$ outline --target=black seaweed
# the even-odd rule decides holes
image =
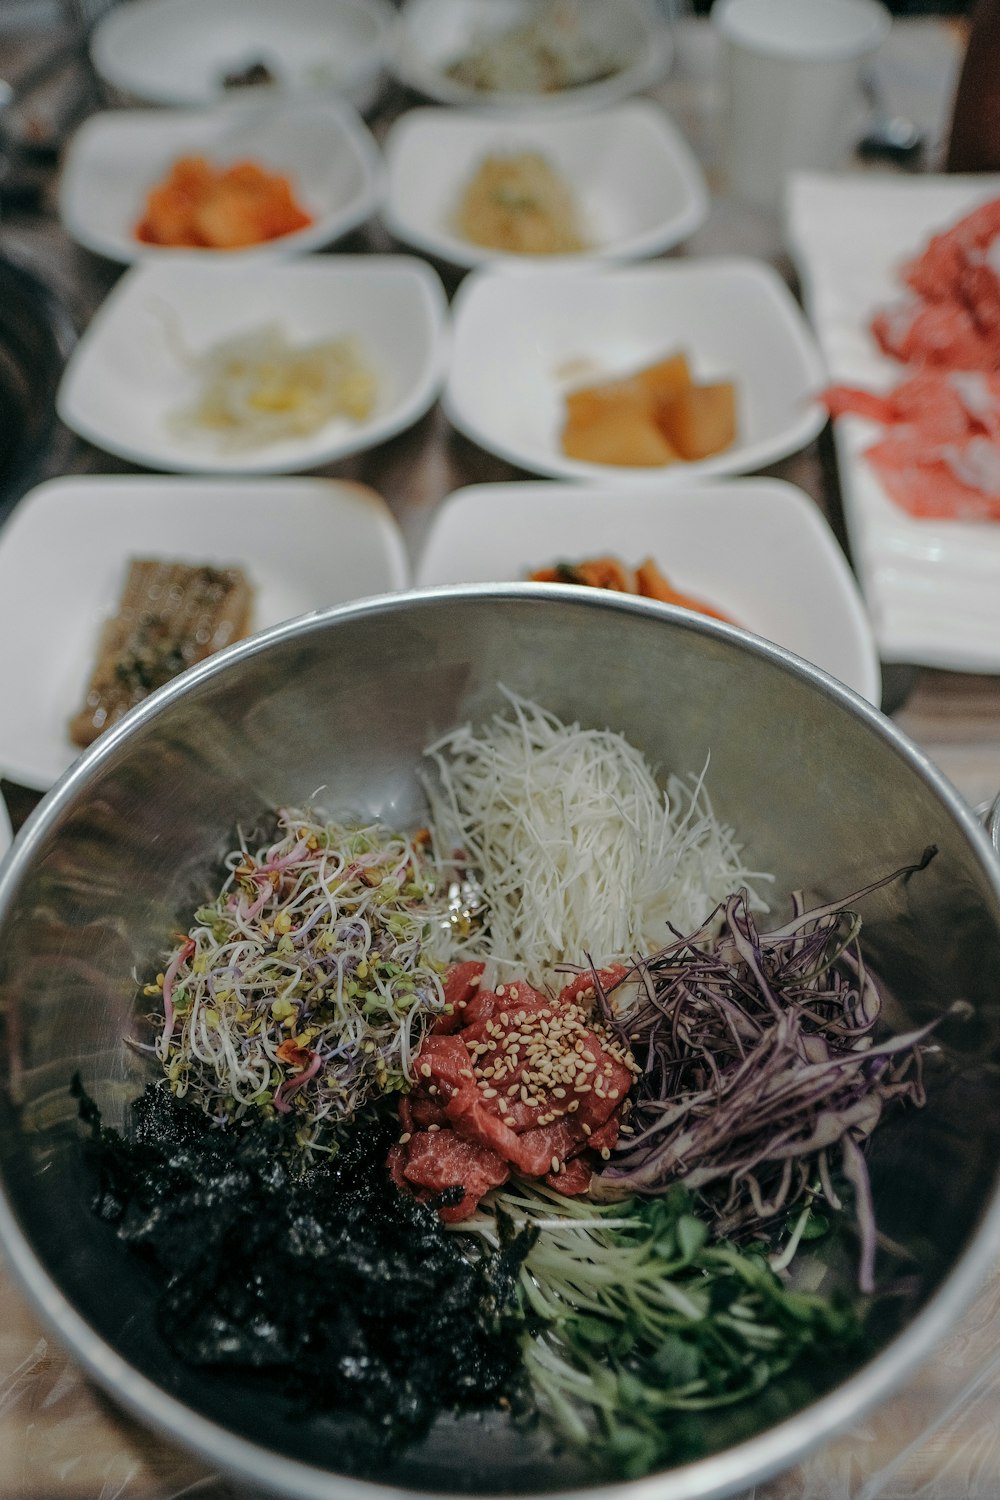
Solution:
[[[72,1088],[90,1133],[83,1148],[98,1177],[93,1210],[115,1229],[119,1238],[154,1267],[160,1282],[156,1320],[166,1342],[185,1362],[275,1378],[300,1411],[348,1413],[366,1418],[383,1455],[423,1438],[438,1414],[504,1404],[517,1395],[521,1365],[519,1338],[524,1326],[513,1301],[517,1270],[530,1245],[525,1236],[509,1237],[494,1257],[472,1264],[429,1203],[423,1206],[394,1188],[383,1163],[399,1125],[372,1123],[350,1135],[335,1157],[298,1175],[283,1121],[241,1129],[217,1129],[200,1110],[153,1084],[134,1102],[124,1136],[102,1125],[98,1109],[75,1077]]]

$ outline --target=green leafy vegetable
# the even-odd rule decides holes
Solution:
[[[525,1187],[494,1196],[492,1209],[467,1224],[498,1245],[511,1236],[512,1225],[538,1232],[520,1273],[524,1311],[540,1325],[541,1333],[523,1337],[524,1356],[540,1410],[566,1441],[587,1451],[595,1464],[631,1478],[691,1457],[701,1450],[702,1435],[693,1415],[733,1404],[755,1394],[817,1347],[827,1360],[834,1351],[849,1349],[860,1337],[860,1321],[849,1301],[796,1291],[773,1270],[763,1248],[739,1249],[727,1242],[711,1242],[705,1222],[692,1212],[693,1197],[680,1185],[659,1199],[604,1206],[565,1198],[543,1187]]]

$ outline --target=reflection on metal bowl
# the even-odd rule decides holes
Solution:
[[[0,259],[0,516],[41,474],[46,448],[55,427],[54,398],[66,358],[76,336],[69,313],[52,290],[28,271],[8,259]]]
[[[120,1043],[135,1004],[136,977],[154,971],[171,932],[209,882],[238,822],[248,826],[278,803],[308,802],[322,785],[326,807],[375,814],[399,825],[419,820],[423,806],[415,769],[426,742],[465,719],[480,721],[503,704],[497,683],[539,700],[564,719],[620,730],[660,768],[700,769],[710,752],[710,787],[717,814],[736,827],[756,867],[775,871],[778,889],[829,899],[910,861],[932,842],[939,853],[920,878],[875,892],[863,905],[869,955],[889,988],[893,1025],[905,1030],[966,1000],[973,1019],[944,1022],[936,1036],[955,1063],[923,1109],[893,1116],[874,1139],[870,1164],[882,1232],[911,1253],[919,1290],[887,1307],[868,1348],[836,1383],[829,1369],[810,1366],[730,1422],[711,1420],[707,1456],[629,1486],[630,1494],[668,1500],[705,1500],[750,1486],[858,1416],[910,1373],[966,1305],[1000,1238],[1000,997],[1000,871],[983,828],[922,754],[867,703],[795,657],[720,623],[619,596],[553,585],[444,589],[379,598],[283,625],[226,651],[156,694],[88,751],[47,798],[19,840],[0,882],[0,1004],[9,1024],[0,1102],[0,1230],[9,1262],[42,1314],[91,1373],[132,1413],[257,1487],[295,1496],[348,1500],[398,1493],[614,1493],[505,1415],[441,1421],[426,1443],[374,1473],[375,1487],[344,1471],[358,1425],[344,1418],[297,1419],[244,1382],[179,1364],[156,1329],[145,1273],[90,1214],[68,1081],[77,1068],[112,1120],[142,1083],[142,1062]]]

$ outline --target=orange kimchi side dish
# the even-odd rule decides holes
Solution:
[[[529,575],[530,581],[572,583],[626,593],[682,607],[733,624],[732,618],[704,601],[681,592],[674,588],[652,559],[647,558],[635,569],[627,567],[615,558],[607,556],[576,563],[559,562],[554,566],[536,570]]]
[[[191,156],[176,160],[165,179],[152,188],[147,196],[145,211],[134,231],[141,242],[178,248],[237,249],[272,240],[309,226],[314,220],[296,201],[289,178],[279,173],[269,173],[253,161],[239,161],[227,167],[217,167],[203,157]]]

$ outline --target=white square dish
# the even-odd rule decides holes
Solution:
[[[654,255],[680,242],[702,224],[708,210],[705,178],[683,138],[660,107],[648,100],[635,100],[595,113],[555,116],[537,113],[502,119],[467,111],[428,108],[409,111],[396,121],[385,140],[387,185],[382,217],[395,237],[430,255],[466,268],[489,263],[552,265],[565,260],[632,260]],[[455,223],[457,205],[466,186],[487,156],[538,152],[564,182],[578,208],[586,248],[568,257],[514,254],[484,246],[462,237]]]
[[[432,405],[443,379],[447,357],[446,304],[440,280],[425,262],[405,256],[316,257],[248,265],[223,264],[191,256],[141,263],[125,272],[93,319],[69,359],[57,396],[57,412],[66,425],[97,446],[147,467],[179,472],[286,473],[312,468],[369,448],[411,425]],[[229,339],[272,325],[280,328],[295,347],[326,339],[352,338],[375,378],[376,394],[372,413],[359,421],[337,416],[312,432],[237,451],[226,450],[214,433],[179,432],[174,417],[194,401],[201,386],[198,359]]]
[[[255,632],[309,611],[405,587],[407,572],[401,537],[384,500],[364,486],[326,479],[218,480],[89,476],[48,481],[26,495],[0,534],[0,632],[21,644],[0,662],[0,692],[7,707],[0,728],[0,772],[20,784],[46,790],[81,753],[68,736],[67,722],[80,706],[93,667],[102,623],[115,613],[130,559],[138,557],[243,568],[254,592],[252,626]],[[41,590],[47,607],[35,607]]]
[[[361,109],[368,108],[378,96],[395,15],[387,0],[263,0],[130,0],[130,4],[106,7],[90,37],[90,57],[97,72],[108,84],[136,100],[173,107],[203,106],[244,96],[246,89],[227,90],[225,76],[263,63],[274,82],[266,87],[284,96],[306,92],[337,92]]]
[[[238,261],[291,255],[326,246],[363,223],[377,208],[382,195],[383,165],[376,143],[360,117],[347,103],[315,99],[274,104],[236,104],[207,111],[133,110],[112,111],[91,116],[73,136],[64,158],[59,189],[59,212],[67,233],[84,247],[119,262],[197,254]],[[178,157],[203,156],[218,168],[249,160],[290,180],[295,200],[314,222],[282,236],[238,249],[185,250],[143,242],[135,234],[150,190],[164,180]]]
[[[456,491],[443,502],[432,523],[415,570],[417,585],[523,581],[536,569],[610,555],[633,568],[650,556],[675,588],[714,607],[742,627],[806,658],[878,706],[881,674],[871,631],[855,581],[831,531],[812,501],[798,488],[779,480],[762,478],[725,481],[654,493],[608,484],[604,487],[524,482],[470,486]]]
[[[538,19],[545,8],[534,0],[403,0],[390,66],[404,84],[436,102],[498,112],[516,111],[535,106],[554,113],[597,107],[626,98],[650,86],[665,73],[674,55],[668,28],[655,6],[640,0],[564,0],[558,9],[555,44],[545,49],[560,62],[563,56],[577,61],[582,53],[607,62],[607,70],[587,81],[541,91],[531,82],[509,82],[509,56],[504,88],[486,91],[452,78],[449,69],[455,62]]]
[[[833,425],[846,524],[863,594],[870,610],[882,660],[970,672],[1000,673],[1000,523],[916,518],[891,501],[863,453],[884,431],[858,416],[842,416]],[[803,172],[792,177],[787,198],[788,236],[802,279],[804,297],[833,381],[883,392],[913,372],[880,353],[868,325],[875,310],[901,301],[900,267],[921,252],[931,235],[948,228],[979,203],[1000,197],[1000,176],[855,177]]]
[[[453,304],[453,355],[442,401],[451,423],[480,446],[532,473],[573,480],[655,487],[685,485],[693,479],[753,471],[802,447],[821,429],[826,415],[813,396],[827,383],[822,359],[802,314],[778,274],[765,265],[751,260],[720,258],[625,267],[523,272],[514,277],[489,270],[474,271],[459,288]],[[700,461],[638,468],[594,464],[566,457],[560,445],[565,393],[576,386],[629,373],[679,350],[687,352],[696,381],[733,380],[737,388],[737,439],[731,448]]]

